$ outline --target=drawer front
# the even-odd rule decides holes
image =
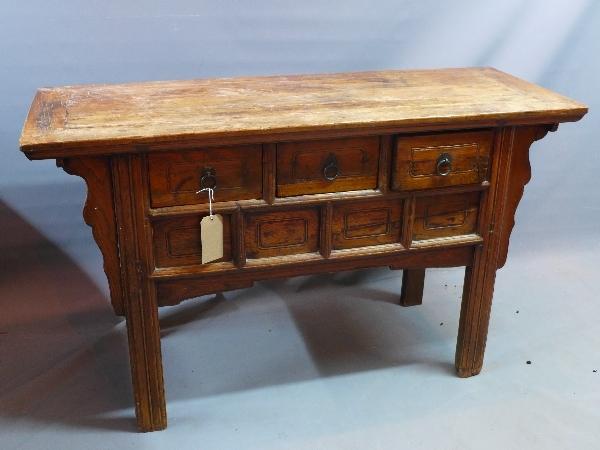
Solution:
[[[338,204],[334,206],[332,225],[332,241],[333,249],[343,249],[375,245],[395,243],[400,241],[402,217],[402,200],[379,201],[364,201]]]
[[[490,149],[492,144],[493,131],[489,130],[482,131],[444,133],[423,135],[403,136],[398,138],[395,150],[392,177],[392,190],[412,190],[443,187],[447,186],[480,183],[487,179]]]
[[[415,215],[413,227],[413,240],[420,240],[469,234],[477,232],[478,213],[480,198],[480,192],[474,192],[460,194],[440,195],[416,198]]]
[[[277,145],[277,195],[283,197],[308,194],[368,189],[375,189],[377,185],[377,175],[379,151],[379,137],[374,137],[355,138],[282,143]]]
[[[248,258],[258,258],[316,252],[319,247],[319,217],[318,208],[308,209],[287,210],[273,212],[248,214],[245,219],[245,240],[246,254]]]
[[[174,151],[149,154],[148,163],[152,206],[156,207],[208,203],[208,197],[206,193],[196,194],[202,187],[211,187],[212,183],[216,183],[215,193],[215,202],[249,199],[256,199],[262,197],[262,149],[260,145],[250,145],[231,148],[215,148],[185,151]]]
[[[201,226],[202,215],[186,217],[162,219],[153,224],[153,236],[156,267],[170,267],[202,264]],[[213,262],[227,261],[231,260],[231,215],[223,215],[223,258]]]

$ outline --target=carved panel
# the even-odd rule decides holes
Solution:
[[[280,220],[259,221],[257,231],[257,243],[259,248],[264,249],[270,249],[280,247],[286,247],[299,246],[305,244],[308,238],[308,223],[306,219],[297,217],[293,218],[284,218]],[[282,228],[285,228],[285,233],[280,232]]]
[[[377,201],[342,203],[334,206],[332,223],[333,249],[342,249],[399,242],[400,238],[402,218],[402,200],[381,200]]]
[[[493,227],[500,235],[499,251],[497,265],[498,269],[503,267],[506,261],[511,233],[515,223],[514,219],[517,207],[523,195],[525,186],[531,179],[531,169],[529,159],[529,151],[531,144],[535,141],[543,138],[548,132],[557,130],[559,124],[549,124],[540,126],[534,126],[512,127],[510,134],[507,129],[502,143],[503,151],[512,151],[509,170],[507,177],[509,181],[506,186],[504,213]]]
[[[153,237],[155,253],[156,267],[171,267],[198,264],[202,264],[202,251],[200,223],[203,215],[195,215],[183,217],[159,220],[153,224]],[[231,215],[223,215],[223,258],[207,264],[225,261],[230,261],[232,257],[231,248]]]
[[[246,254],[248,258],[257,258],[315,252],[319,249],[319,216],[317,208],[308,209],[288,210],[274,212],[247,214],[245,224],[245,238]]]
[[[69,174],[80,176],[85,180],[87,187],[87,196],[83,212],[84,222],[92,228],[93,236],[102,253],[104,264],[104,270],[108,280],[112,306],[117,315],[124,315],[123,302],[123,296],[120,271],[119,252],[113,197],[113,186],[109,159],[102,157],[77,157],[79,158],[57,160],[57,165],[62,167]]]
[[[152,153],[148,157],[148,162],[152,207],[208,203],[208,196],[195,194],[202,188],[201,177],[206,170],[211,169],[216,181],[215,198],[216,202],[246,199],[254,199],[262,197],[262,149],[260,145],[250,145],[231,148],[214,148],[195,150]]]
[[[353,138],[281,143],[277,145],[277,194],[282,197],[296,195],[366,189],[374,189],[377,185],[377,174],[379,154],[379,137],[361,137]],[[324,170],[327,165],[331,165],[330,180],[325,177]]]
[[[480,192],[471,192],[458,194],[429,196],[416,199],[415,214],[412,240],[420,240],[454,236],[475,233],[477,229],[477,220],[480,196]]]

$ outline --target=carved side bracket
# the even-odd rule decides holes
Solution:
[[[511,142],[507,142],[501,147],[508,146],[512,146],[512,157],[510,163],[510,171],[509,175],[510,183],[506,195],[506,203],[503,218],[496,228],[501,234],[500,244],[497,263],[498,268],[503,267],[506,262],[509,244],[509,239],[515,224],[514,219],[517,207],[523,195],[525,185],[531,180],[531,168],[529,158],[529,150],[532,143],[545,137],[548,132],[557,130],[559,124],[550,124],[539,126],[516,127],[514,132],[511,136]],[[505,148],[499,151],[510,150]]]
[[[101,251],[104,262],[104,270],[108,280],[112,305],[116,315],[124,315],[122,287],[120,273],[119,252],[113,198],[112,179],[110,169],[110,162],[108,158],[100,157],[81,157],[57,160],[57,166],[62,167],[68,174],[80,176],[85,180],[87,187],[87,196],[83,212],[84,222],[91,227],[94,238]]]

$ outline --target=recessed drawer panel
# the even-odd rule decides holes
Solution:
[[[319,247],[319,216],[317,208],[307,209],[287,210],[274,212],[247,214],[245,222],[245,240],[247,258],[258,258],[316,252]]]
[[[156,221],[153,225],[153,235],[156,267],[169,267],[202,264],[202,252],[200,223],[203,216],[195,216],[163,219]],[[229,215],[223,215],[223,258],[213,262],[231,261],[231,221]]]
[[[490,149],[492,144],[493,133],[490,129],[481,131],[441,133],[422,135],[400,136],[397,140],[394,157],[392,180],[392,190],[412,190],[443,187],[447,186],[480,183],[487,179]]]
[[[332,241],[334,250],[400,242],[400,238],[402,218],[402,207],[401,200],[380,201],[366,201],[346,203],[341,203],[334,206],[332,226],[333,237]]]
[[[413,240],[420,240],[469,234],[477,232],[477,226],[480,192],[469,193],[431,196],[417,198],[413,228]]]
[[[215,148],[185,151],[151,153],[148,158],[151,198],[152,206],[158,207],[193,204],[208,203],[208,195],[195,193],[204,187],[215,187],[214,195],[217,202],[260,198],[262,194],[262,149],[260,145],[250,145],[231,148]]]
[[[367,189],[375,189],[377,185],[377,175],[379,148],[379,137],[373,137],[354,138],[283,143],[277,145],[277,195],[282,197],[309,194]]]

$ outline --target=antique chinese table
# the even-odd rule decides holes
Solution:
[[[380,266],[404,270],[399,304],[406,306],[421,304],[426,268],[466,266],[455,362],[459,377],[477,375],[482,366],[496,270],[504,265],[515,212],[530,174],[528,154],[530,145],[563,122],[579,120],[588,110],[584,105],[489,67],[439,70],[371,72],[313,75],[210,79],[109,85],[87,85],[40,89],[35,96],[21,136],[21,149],[29,159],[54,159],[65,171],[85,178],[89,192],[83,214],[102,253],[114,311],[126,317],[137,420],[140,430],[149,431],[167,427],[159,332],[158,307],[207,294],[250,286],[257,280]]]

